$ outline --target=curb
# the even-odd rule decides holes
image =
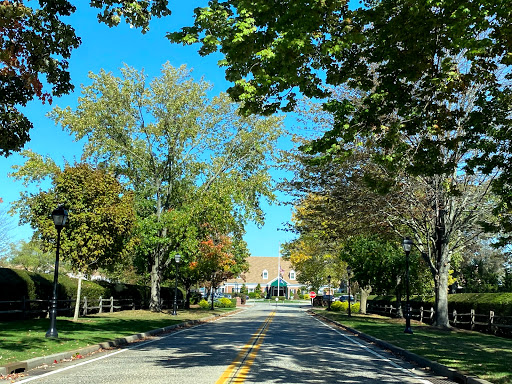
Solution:
[[[324,321],[332,323],[352,333],[358,337],[376,345],[383,349],[389,350],[394,353],[402,357],[406,360],[414,363],[423,368],[426,368],[435,373],[462,384],[492,384],[491,382],[477,377],[469,376],[446,366],[413,353],[409,351],[369,335],[363,333],[357,330],[330,319],[324,316],[308,310],[308,312],[314,316],[317,316],[323,319]]]
[[[123,346],[140,340],[176,329],[209,322],[217,318],[223,317],[241,312],[245,309],[239,309],[225,314],[215,314],[199,320],[193,320],[136,334],[101,343],[71,351],[63,352],[56,354],[34,358],[23,361],[13,362],[0,367],[0,376],[6,376],[13,373],[20,373],[46,364],[50,365],[57,361],[71,359],[78,354],[85,355],[103,349],[113,348]]]

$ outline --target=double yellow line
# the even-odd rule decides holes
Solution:
[[[268,330],[270,324],[273,320],[275,314],[274,310],[266,319],[265,321],[251,337],[230,365],[216,382],[216,384],[233,383],[243,383],[254,361],[260,347]]]

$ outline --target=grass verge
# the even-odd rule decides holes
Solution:
[[[46,356],[61,352],[72,351],[102,342],[184,322],[204,318],[212,315],[230,311],[235,308],[218,308],[214,311],[197,309],[185,310],[180,310],[177,316],[171,316],[169,312],[155,313],[143,310],[108,313],[93,315],[84,318],[80,318],[78,322],[73,322],[71,318],[57,317],[56,327],[60,336],[56,339],[45,338],[45,334],[50,325],[48,319],[35,319],[23,321],[0,322],[0,366],[13,362],[22,361],[35,357]]]
[[[471,376],[475,376],[497,384],[512,384],[512,340],[470,331],[454,329],[450,330],[442,330],[414,321],[412,323],[414,335],[404,334],[405,322],[400,319],[394,319],[373,315],[354,315],[350,318],[344,313],[317,310],[316,312],[347,326],[402,348],[433,361],[437,362]]]

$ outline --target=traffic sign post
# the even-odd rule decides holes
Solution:
[[[309,294],[311,301],[311,306],[313,306],[313,300],[316,296],[316,293],[313,291],[312,290]]]

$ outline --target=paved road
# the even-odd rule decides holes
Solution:
[[[324,324],[308,314],[298,305],[282,304],[278,306],[260,303],[243,312],[195,327],[186,329],[132,345],[128,348],[95,355],[88,359],[59,365],[46,371],[40,370],[31,371],[29,376],[16,381],[20,383],[31,382],[39,384],[100,383],[149,384],[170,383],[216,384],[227,383],[412,383],[452,383],[449,381],[431,377],[400,360],[363,342],[356,337]]]

